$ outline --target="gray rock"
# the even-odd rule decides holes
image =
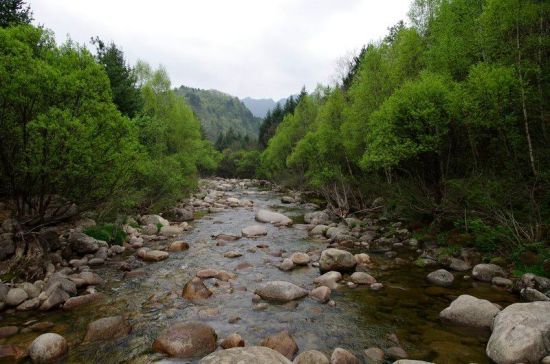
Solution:
[[[255,290],[255,293],[259,295],[262,299],[272,301],[286,302],[298,299],[308,295],[308,291],[292,283],[283,281],[269,281],[264,284]]]
[[[260,236],[267,235],[267,229],[265,226],[261,225],[251,225],[253,226],[249,226],[242,229],[242,235],[246,237],[255,237]]]
[[[55,287],[51,289],[49,294],[46,300],[44,300],[40,306],[40,310],[46,311],[61,305],[70,298],[69,294],[58,286],[52,286]]]
[[[0,301],[2,301],[2,302],[6,300],[7,295],[10,288],[5,284],[1,282],[0,283]]]
[[[290,257],[290,258],[294,264],[299,265],[306,265],[310,262],[310,258],[308,254],[301,252],[294,252]]]
[[[316,225],[328,225],[329,222],[330,224],[330,217],[326,212],[322,211],[317,211],[313,212],[307,213],[304,216],[304,221],[309,224]]]
[[[131,326],[125,318],[121,316],[113,316],[99,319],[91,322],[88,326],[84,341],[85,342],[108,340],[119,338],[127,336],[131,330]]]
[[[144,215],[139,218],[140,223],[143,225],[152,225],[156,227],[158,225],[167,226],[169,225],[169,221],[165,219],[158,215],[152,215]]]
[[[444,269],[439,269],[439,270],[429,273],[427,276],[428,281],[432,283],[433,284],[440,286],[445,287],[451,286],[454,280],[454,275]]]
[[[28,353],[34,363],[50,363],[58,360],[64,357],[68,352],[68,344],[64,337],[54,333],[46,333],[37,337],[31,344],[28,350]]]
[[[383,364],[385,355],[383,351],[379,348],[375,347],[371,347],[373,348],[369,348],[364,351],[364,355],[366,359],[366,363],[369,364]]]
[[[182,227],[171,225],[167,226],[164,226],[160,228],[159,234],[165,237],[176,237],[181,235],[184,233],[184,229]]]
[[[319,262],[319,267],[322,272],[331,271],[344,271],[342,272],[350,271],[354,269],[356,265],[356,261],[353,255],[349,252],[338,249],[330,248],[322,251],[321,256]]]
[[[331,289],[336,289],[338,286],[337,282],[341,280],[343,275],[339,272],[335,271],[330,271],[314,279],[314,283],[319,284],[317,285],[325,286]]]
[[[207,356],[200,360],[199,364],[279,364],[292,364],[289,360],[281,354],[276,351],[266,347],[258,346],[251,346],[249,347],[240,347],[217,351]]]
[[[101,246],[106,246],[107,244],[106,242],[95,239],[79,231],[74,231],[69,235],[68,241],[71,247],[73,252],[81,255],[88,254],[92,254],[96,252]]]
[[[360,364],[360,362],[356,356],[347,350],[346,350],[342,348],[335,348],[331,356],[331,364]]]
[[[186,358],[198,357],[203,356],[212,352],[217,348],[217,335],[213,328],[205,324],[196,322],[184,322],[171,325],[161,333],[155,340],[153,344],[153,350],[164,353],[171,357]]]
[[[298,351],[298,347],[295,341],[289,333],[285,331],[264,338],[261,342],[259,346],[264,346],[274,350],[280,353],[290,360],[292,360]]]
[[[531,303],[518,303],[508,306],[497,315],[494,320],[492,333],[487,345],[486,352],[487,356],[498,364],[529,363],[538,363],[546,356],[550,353],[550,302],[533,302]]]
[[[356,284],[366,285],[370,285],[374,283],[376,283],[376,279],[374,277],[367,273],[363,272],[354,272],[350,277],[351,281]]]
[[[327,225],[319,224],[320,225],[316,225],[309,233],[310,235],[315,236],[320,236],[324,235],[327,230],[328,230],[328,226]]]
[[[295,266],[293,262],[290,258],[285,258],[278,268],[283,271],[289,271],[295,268]]]
[[[449,268],[452,270],[462,272],[467,271],[471,268],[469,264],[462,260],[452,257],[449,260]]]
[[[439,315],[441,319],[457,324],[467,326],[488,329],[490,328],[494,317],[501,311],[493,304],[487,300],[481,299],[468,295],[461,295],[452,302],[450,306],[441,311]]]
[[[255,217],[256,221],[267,223],[272,223],[272,224],[285,226],[292,225],[292,220],[283,214],[267,210],[260,209],[256,212]]]
[[[17,306],[22,303],[29,298],[29,297],[27,293],[24,289],[20,288],[11,288],[8,292],[6,296],[5,303],[9,306]]]
[[[505,277],[506,275],[505,271],[500,266],[493,264],[478,264],[472,269],[472,274],[475,279],[486,282],[490,282],[495,277]]]
[[[315,300],[321,303],[325,303],[329,301],[330,300],[331,290],[329,287],[324,286],[320,286],[312,290],[309,294],[310,297]]]
[[[550,297],[547,296],[541,292],[533,288],[528,287],[521,290],[520,293],[522,297],[523,298],[527,301],[531,302],[540,301],[550,301]]]

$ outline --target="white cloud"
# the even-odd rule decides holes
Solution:
[[[185,85],[202,88],[214,88],[241,97],[247,96],[280,98],[299,91],[303,84],[310,90],[318,83],[329,83],[339,58],[369,42],[383,37],[388,27],[405,18],[410,0],[387,0],[383,1],[365,0],[273,0],[269,1],[249,0],[143,1],[125,0],[30,0],[36,21],[53,30],[58,40],[63,41],[69,33],[72,39],[81,43],[87,43],[91,37],[96,35],[105,40],[112,40],[122,47],[130,63],[143,59],[154,65],[163,64],[168,70],[174,86]]]

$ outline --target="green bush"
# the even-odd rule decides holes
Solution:
[[[498,225],[494,226],[489,225],[479,218],[468,220],[467,229],[473,234],[475,247],[482,252],[487,253],[495,253],[502,244],[502,242],[506,240],[506,231],[503,227]]]
[[[102,225],[98,225],[90,227],[85,229],[84,233],[96,239],[106,241],[110,245],[121,245],[127,240],[127,236],[126,232],[119,227],[113,224],[106,224]]]

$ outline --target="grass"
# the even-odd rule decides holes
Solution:
[[[96,239],[106,241],[110,245],[122,245],[127,239],[127,234],[119,227],[113,224],[105,224],[103,225],[98,225],[90,227],[84,230],[84,233]]]

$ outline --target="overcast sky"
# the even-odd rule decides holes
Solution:
[[[112,40],[122,48],[130,64],[141,58],[153,65],[164,64],[170,75],[173,86],[183,85],[207,89],[214,88],[240,97],[271,98],[278,99],[298,92],[304,84],[310,91],[318,83],[328,84],[335,73],[337,60],[357,50],[365,43],[382,38],[389,27],[406,17],[410,0],[197,0],[158,0],[154,1],[128,0],[29,0],[36,23],[42,24],[55,32],[59,42],[64,41],[68,36],[80,43],[88,43],[91,36],[98,36],[105,40]]]

